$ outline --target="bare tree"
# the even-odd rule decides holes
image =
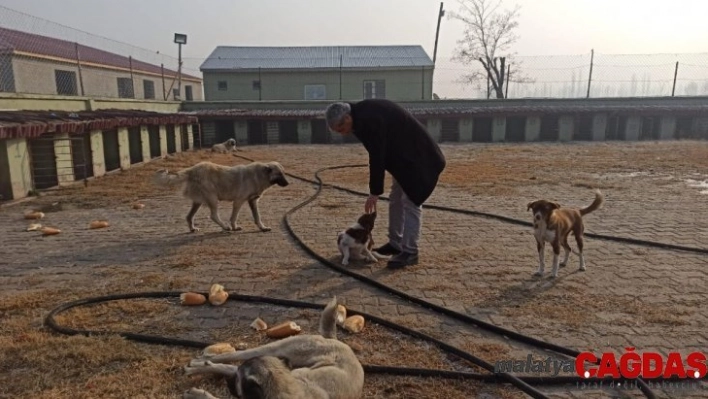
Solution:
[[[478,62],[483,66],[484,71],[477,71],[469,74],[464,78],[470,82],[477,82],[481,87],[481,82],[488,81],[487,90],[493,90],[497,98],[505,98],[505,86],[509,80],[507,76],[507,66],[511,60],[511,56],[508,51],[512,45],[518,38],[513,32],[518,25],[517,18],[521,6],[508,10],[501,10],[502,0],[457,0],[460,4],[460,11],[450,13],[449,18],[460,20],[465,24],[464,37],[457,41],[458,45],[453,60],[459,61],[466,65],[474,64]],[[521,75],[515,63],[515,70],[510,74],[515,75],[515,80],[520,82],[529,80]]]

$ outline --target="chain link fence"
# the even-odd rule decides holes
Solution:
[[[183,64],[180,77],[179,59],[156,52],[88,33],[0,6],[0,91],[13,93],[93,97],[98,98],[121,98],[155,100],[199,100],[203,98],[200,70]]]
[[[678,96],[699,96],[708,95],[708,53],[684,54],[638,54],[626,55],[590,53],[579,55],[531,56],[519,56],[507,61],[509,76],[503,88],[507,98],[572,98]],[[487,90],[487,80],[470,81],[468,77],[484,71],[480,63],[469,65],[439,59],[435,68],[434,91],[440,98],[454,99],[495,97],[494,89]]]

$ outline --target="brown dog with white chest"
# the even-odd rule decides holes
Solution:
[[[566,266],[571,250],[567,240],[570,233],[574,234],[578,249],[579,261],[580,265],[579,270],[586,270],[583,252],[583,241],[584,227],[583,216],[600,208],[604,202],[604,195],[597,189],[594,201],[588,207],[579,209],[562,207],[556,202],[548,201],[543,199],[528,203],[527,210],[531,210],[534,218],[533,224],[539,259],[539,268],[535,275],[542,276],[544,272],[544,251],[546,242],[551,244],[554,252],[552,271],[552,277],[556,278],[558,274],[558,268]],[[561,244],[565,252],[563,262],[559,263],[559,257]]]

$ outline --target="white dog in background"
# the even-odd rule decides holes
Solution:
[[[220,153],[224,153],[237,151],[236,146],[236,140],[232,138],[222,143],[214,144],[212,147],[211,151],[213,152]]]

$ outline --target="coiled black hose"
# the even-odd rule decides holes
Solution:
[[[708,248],[702,248],[668,243],[617,236],[585,232],[584,237],[599,239],[661,249],[673,250],[697,253],[704,255],[708,255]],[[423,204],[423,208],[432,209],[461,214],[488,218],[512,224],[529,227],[534,225],[530,222],[497,214],[480,211],[435,205],[427,204]],[[318,184],[358,196],[366,197],[370,194],[337,185],[324,183],[320,180],[313,180],[290,174],[287,175],[301,181],[317,185]],[[366,163],[349,165],[326,168],[319,171],[344,168],[365,167],[369,167]],[[388,196],[379,196],[380,199],[388,200]],[[241,156],[236,156],[241,158],[248,159]]]
[[[405,334],[433,343],[442,350],[456,355],[493,373],[485,374],[440,370],[367,365],[363,365],[367,373],[380,373],[396,375],[433,376],[441,378],[457,378],[490,382],[499,382],[502,378],[534,398],[548,398],[529,384],[546,385],[610,382],[625,383],[632,381],[628,379],[564,377],[518,377],[508,373],[496,373],[492,365],[477,357],[420,332],[404,327],[381,318],[350,309],[348,313],[359,314],[374,322]],[[359,165],[344,165],[322,168],[316,171],[314,181],[288,173],[289,177],[317,185],[317,190],[313,195],[287,212],[283,218],[287,231],[301,248],[311,256],[330,268],[413,303],[461,321],[529,345],[549,350],[575,358],[580,352],[508,330],[414,297],[333,263],[316,253],[299,238],[290,225],[289,216],[313,201],[318,197],[324,184],[319,175],[322,171],[337,169],[369,166]],[[123,294],[78,300],[61,305],[50,312],[45,319],[45,325],[54,330],[64,334],[74,335],[78,334],[87,335],[117,334],[127,339],[148,343],[203,348],[211,343],[123,332],[107,332],[73,329],[61,326],[55,321],[54,316],[73,307],[109,301],[139,298],[161,298],[178,297],[181,292],[147,292],[149,293]],[[655,247],[702,253],[708,253],[706,249],[687,247],[628,238],[586,233],[588,237]],[[229,300],[267,303],[285,306],[318,309],[324,306],[305,302],[237,294],[229,294]],[[531,226],[528,222],[489,213],[430,205],[425,205],[427,208],[495,219],[520,225]],[[644,380],[639,378],[634,380],[639,388],[649,399],[656,397]],[[368,194],[335,185],[328,185],[333,188],[361,196],[367,196]],[[678,378],[665,379],[661,378],[656,381],[678,381]],[[234,156],[253,162],[252,159],[234,154]]]

